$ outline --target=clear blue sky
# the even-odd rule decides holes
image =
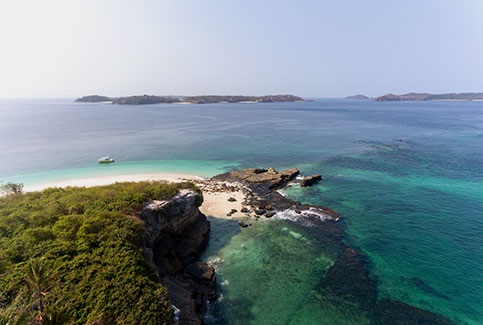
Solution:
[[[448,92],[483,91],[483,0],[406,0],[402,1],[374,0],[310,0],[306,1],[262,0],[186,0],[170,1],[74,0],[44,1],[3,0],[0,4],[0,97],[75,97],[88,94],[122,95],[141,94],[268,94],[291,93],[307,97],[342,97],[358,93],[374,96],[390,92],[403,93],[411,91],[441,93]]]

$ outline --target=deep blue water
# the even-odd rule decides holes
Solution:
[[[210,176],[231,169],[249,167],[299,168],[303,174],[322,173],[325,181],[311,189],[289,188],[285,194],[300,201],[329,206],[344,215],[341,224],[349,234],[347,243],[363,251],[369,258],[371,271],[378,279],[378,296],[396,299],[447,316],[461,324],[482,324],[483,318],[483,102],[379,102],[335,99],[301,103],[121,106],[106,104],[87,104],[58,99],[54,100],[0,100],[0,182],[14,181],[28,184],[68,178],[114,173],[181,172]],[[333,263],[333,258],[316,235],[286,221],[263,222],[242,232],[236,224],[215,221],[212,228],[219,238],[212,240],[207,258],[221,257],[224,262],[218,268],[224,299],[220,306],[225,319],[237,319],[240,324],[301,324],[318,323],[362,324],[366,321],[356,314],[350,315],[325,307],[311,299],[304,300],[313,290],[317,275]],[[95,159],[105,155],[114,156],[116,163],[110,166],[98,166]]]

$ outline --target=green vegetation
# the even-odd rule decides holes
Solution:
[[[168,199],[174,196],[180,188],[195,188],[190,183],[170,184],[155,182],[119,183],[107,186],[87,188],[48,189],[41,192],[6,195],[0,199],[0,324],[168,324],[172,318],[172,309],[167,297],[167,289],[159,284],[155,273],[143,254],[143,222],[134,215],[151,199]]]

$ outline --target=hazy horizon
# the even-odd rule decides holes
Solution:
[[[307,98],[339,98],[359,94],[375,97],[388,93],[402,94],[412,92],[444,93],[453,92],[483,92],[483,2],[477,0],[409,1],[395,3],[384,1],[305,1],[299,4],[288,1],[259,1],[225,2],[220,0],[203,2],[191,1],[80,1],[41,1],[5,1],[0,4],[0,36],[2,40],[0,55],[0,98],[74,98],[86,95],[122,96],[148,94],[157,95],[247,95],[292,94]]]

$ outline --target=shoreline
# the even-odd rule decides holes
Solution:
[[[90,187],[107,185],[119,182],[163,181],[170,182],[182,182],[187,181],[192,182],[199,187],[203,194],[203,203],[199,208],[202,213],[209,217],[222,218],[232,218],[236,219],[248,216],[239,211],[243,208],[242,202],[246,201],[242,185],[233,183],[211,181],[199,176],[186,174],[164,173],[150,173],[148,174],[131,174],[115,175],[92,177],[74,178],[61,181],[56,181],[34,184],[24,186],[24,192],[35,192],[44,190],[48,188],[83,187]],[[231,211],[238,210],[235,212]]]

